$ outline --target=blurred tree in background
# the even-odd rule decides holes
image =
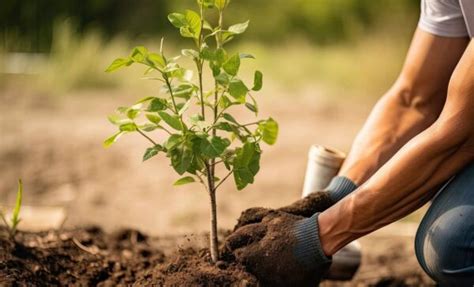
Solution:
[[[172,27],[167,22],[166,16],[170,10],[182,9],[193,0],[29,0],[1,0],[0,5],[0,49],[8,51],[28,51],[49,52],[55,23],[64,19],[71,19],[76,25],[79,33],[95,30],[100,31],[106,39],[119,35],[132,39],[173,33],[167,33]],[[391,25],[400,29],[408,25],[400,25],[401,19],[415,22],[419,9],[419,1],[409,0],[385,0],[379,1],[365,0],[233,0],[233,13],[226,16],[230,22],[251,19],[250,39],[271,43],[298,36],[319,44],[324,44],[344,41],[379,28],[380,25]]]
[[[118,34],[123,34],[129,37],[144,36],[162,33],[164,29],[168,29],[167,18],[169,0],[45,0],[1,0],[0,5],[0,25],[2,34],[1,45],[6,50],[40,51],[45,52],[50,49],[54,26],[59,21],[69,18],[77,27],[79,33],[84,33],[91,29],[98,30],[106,37],[112,37]]]

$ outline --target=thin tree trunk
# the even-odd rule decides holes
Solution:
[[[213,191],[210,191],[210,202],[211,206],[210,217],[211,215],[210,224],[211,224],[210,229],[210,248],[212,261],[215,263],[219,260],[218,242],[217,225],[217,216],[216,195],[215,190],[211,190]]]
[[[219,256],[218,246],[217,223],[217,212],[216,197],[216,193],[214,179],[214,170],[207,163],[206,165],[207,171],[208,183],[210,202],[211,207],[210,210],[210,246],[211,258],[214,263],[218,262]]]

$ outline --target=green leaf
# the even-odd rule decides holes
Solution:
[[[193,161],[194,155],[191,149],[190,149],[185,146],[182,147],[173,149],[170,154],[171,158],[171,162],[173,167],[177,173],[181,175],[185,173],[191,165],[192,161]]]
[[[266,143],[270,145],[271,145],[275,144],[277,139],[279,130],[278,123],[270,117],[269,119],[259,124],[259,129],[262,135],[262,140]]]
[[[193,49],[183,49],[181,52],[183,56],[185,56],[189,57],[193,59],[199,59],[199,52]]]
[[[133,132],[137,130],[137,127],[135,123],[125,123],[127,124],[123,124],[119,126],[120,131],[125,132]]]
[[[185,10],[185,14],[177,13],[173,13],[169,14],[168,18],[172,25],[179,29],[182,36],[185,37],[193,38],[197,39],[199,37],[201,30],[201,19],[199,15],[195,12],[191,10]]]
[[[229,87],[229,93],[230,95],[241,103],[245,103],[245,97],[249,90],[248,89],[246,85],[239,79],[234,79],[230,82]]]
[[[223,43],[224,44],[229,42],[233,39],[235,34],[231,32],[227,31],[223,31],[221,34],[222,39]]]
[[[254,112],[257,117],[258,115],[259,110],[258,105],[256,101],[252,95],[250,93],[249,96],[252,101],[252,105],[255,110]]]
[[[249,21],[246,21],[246,22],[233,25],[228,28],[228,31],[233,33],[236,34],[241,34],[245,32],[248,27],[249,23]]]
[[[133,122],[129,119],[122,119],[120,116],[116,115],[110,115],[109,114],[108,119],[112,124],[116,125],[120,125]]]
[[[216,129],[222,130],[230,132],[233,132],[234,130],[233,126],[227,122],[218,122],[215,126]]]
[[[201,54],[201,58],[208,61],[213,61],[215,59],[215,55],[213,51],[207,46],[206,46],[202,49]]]
[[[151,96],[143,98],[136,102],[136,104],[139,104],[147,102],[155,98],[156,97]]]
[[[241,59],[255,59],[255,57],[253,55],[245,53],[240,53],[240,55],[239,55]]]
[[[163,72],[165,72],[167,77],[170,78],[182,78],[185,72],[185,69],[180,67],[175,63],[171,63],[163,69]]]
[[[220,156],[230,144],[230,141],[217,136],[212,136],[210,137],[202,140],[201,143],[200,150],[203,155],[208,157],[213,158]]]
[[[138,109],[130,109],[128,110],[127,111],[127,117],[131,120],[135,119],[138,115],[140,112],[140,110]]]
[[[199,122],[204,120],[203,116],[200,114],[195,114],[189,117],[189,118],[191,121],[192,122],[195,124]]]
[[[142,130],[146,132],[151,132],[159,128],[160,127],[155,124],[154,124],[147,123],[139,126],[138,125],[138,129],[141,130]]]
[[[161,119],[157,114],[153,113],[145,113],[146,118],[151,122],[155,124],[159,124],[161,120]]]
[[[19,222],[20,222],[20,218],[19,216],[22,203],[23,187],[22,181],[20,178],[18,181],[18,188],[17,193],[16,202],[12,215],[11,224],[11,228],[13,232],[14,233]]]
[[[227,113],[224,113],[223,116],[223,118],[230,122],[238,124],[238,123],[233,116]]]
[[[217,9],[222,10],[226,7],[229,1],[230,0],[215,0],[215,5]]]
[[[175,186],[179,186],[195,182],[195,179],[194,178],[190,176],[186,176],[186,177],[181,178],[176,181],[173,185]]]
[[[165,99],[157,98],[155,97],[150,103],[147,109],[147,111],[151,112],[155,112],[159,111],[166,110],[167,106],[167,102]]]
[[[141,102],[126,109],[124,112],[128,118],[132,120],[136,118],[139,114],[141,110],[142,106]]]
[[[149,53],[147,59],[155,66],[161,68],[165,67],[166,63],[166,62],[162,55],[161,55],[154,53]]]
[[[117,113],[121,114],[125,114],[129,108],[127,107],[118,107],[116,110]]]
[[[168,150],[172,150],[176,147],[183,142],[183,139],[181,135],[177,134],[174,134],[170,136],[164,144],[164,147]]]
[[[180,32],[181,36],[188,38],[195,38],[195,34],[192,32],[188,26],[185,26],[180,28]]]
[[[186,16],[180,13],[172,13],[168,15],[168,19],[171,23],[171,24],[177,28],[181,28],[182,27],[187,26]]]
[[[227,60],[227,53],[223,48],[219,48],[218,50],[217,48],[215,55],[215,59],[219,66],[222,66]]]
[[[210,62],[209,64],[210,68],[212,70],[212,74],[215,78],[216,77],[220,74],[220,66],[214,62]]]
[[[240,66],[240,58],[239,54],[236,54],[231,57],[223,64],[223,68],[229,75],[236,76],[239,70]]]
[[[198,4],[203,5],[204,8],[213,8],[214,6],[214,0],[198,0]]]
[[[254,85],[252,89],[252,90],[257,91],[261,90],[263,86],[263,76],[262,72],[261,72],[257,70],[255,73],[254,78]]]
[[[201,30],[201,19],[199,14],[194,11],[190,10],[186,10],[185,14],[186,20],[188,24],[193,31],[199,35],[199,34]]]
[[[256,107],[257,106],[252,105],[254,104],[249,103],[245,103],[245,106],[251,111],[255,113],[259,112],[258,111]]]
[[[158,113],[159,115],[162,119],[165,122],[171,127],[176,130],[183,130],[183,127],[180,120],[178,116],[174,115],[170,115],[167,113],[163,111],[159,111]]]
[[[188,83],[183,83],[174,88],[173,86],[173,94],[175,97],[184,98],[184,99],[189,100],[189,99],[193,93],[197,90],[197,87],[192,84]],[[168,90],[165,91],[169,92]]]
[[[130,57],[132,60],[138,63],[144,63],[146,58],[147,58],[148,52],[148,50],[143,46],[138,46],[133,49],[131,54]]]
[[[106,72],[112,72],[117,70],[125,66],[130,66],[133,62],[133,61],[127,58],[118,58],[113,61],[105,71]]]
[[[213,31],[213,28],[211,24],[206,20],[204,20],[204,21],[203,29],[210,30],[208,31]]]
[[[237,186],[238,190],[242,190],[244,188],[249,184],[253,183],[255,175],[258,173],[260,167],[259,163],[261,154],[259,147],[256,143],[250,142],[246,142],[242,148],[236,148],[236,155],[233,162],[233,167],[234,179]]]
[[[104,141],[103,146],[106,148],[110,147],[110,146],[118,140],[124,133],[125,132],[118,132]]]
[[[224,95],[220,97],[219,102],[219,107],[223,109],[225,109],[232,105],[232,103],[228,97]]]
[[[215,77],[215,79],[218,83],[219,84],[223,86],[227,86],[229,84],[230,80],[229,75],[226,73],[220,73],[219,75]]]
[[[143,161],[146,161],[155,156],[161,151],[162,151],[162,147],[158,145],[155,146],[150,148],[149,149],[148,147],[143,156]]]

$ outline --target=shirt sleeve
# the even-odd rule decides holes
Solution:
[[[469,35],[463,15],[459,0],[421,0],[421,16],[418,25],[420,29],[438,36],[449,37],[461,37]]]

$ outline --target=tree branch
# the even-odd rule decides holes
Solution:
[[[137,132],[150,141],[154,146],[158,145],[154,140],[149,137],[139,129],[137,127]]]
[[[228,179],[229,176],[232,175],[233,171],[233,168],[221,181],[215,188],[216,191],[220,185],[222,185],[223,182]]]

